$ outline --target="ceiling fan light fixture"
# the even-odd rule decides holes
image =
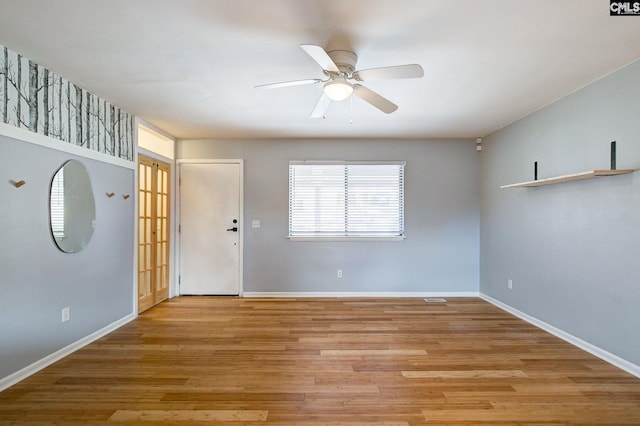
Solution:
[[[324,88],[324,92],[328,98],[334,101],[342,101],[348,98],[352,94],[353,90],[353,86],[348,82],[344,79],[337,79],[325,83]]]

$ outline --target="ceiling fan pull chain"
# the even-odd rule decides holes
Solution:
[[[350,96],[350,123],[352,126],[353,122],[353,96]]]

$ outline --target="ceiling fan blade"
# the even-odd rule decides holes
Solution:
[[[311,118],[323,118],[331,103],[331,101],[327,95],[323,92],[320,98],[311,114]]]
[[[302,85],[315,84],[323,82],[319,79],[305,79],[307,80],[302,80],[283,82],[267,84],[255,86],[255,88],[262,89],[269,89],[285,87]]]
[[[324,70],[339,73],[340,71],[337,66],[322,47],[316,45],[302,44],[299,46],[315,61],[321,66]]]
[[[420,78],[424,76],[424,69],[418,64],[407,64],[409,65],[404,65],[376,68],[368,69],[356,71],[353,75],[354,78],[359,81],[368,81],[384,79],[395,79],[416,78]]]
[[[358,84],[353,84],[353,90],[354,88],[353,94],[359,97],[365,101],[369,103],[383,112],[387,114],[391,113],[397,110],[398,106],[387,99],[383,97],[377,93],[363,86]]]

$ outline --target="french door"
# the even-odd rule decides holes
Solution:
[[[169,203],[170,165],[147,157],[139,156],[138,177],[139,188],[138,233],[138,309],[139,313],[151,307],[168,298],[169,290],[169,233],[170,207]]]

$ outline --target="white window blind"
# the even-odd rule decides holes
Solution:
[[[53,235],[56,239],[60,239],[65,238],[65,226],[64,211],[65,207],[64,202],[64,168],[61,168],[55,175],[51,184],[50,203],[50,210],[51,228]]]
[[[356,237],[369,237],[380,238],[404,236],[404,162],[350,162],[332,163],[290,162],[289,169],[289,237]]]

